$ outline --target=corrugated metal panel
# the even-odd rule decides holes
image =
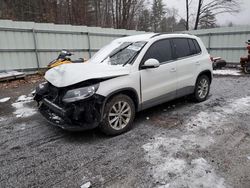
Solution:
[[[64,49],[71,49],[75,55],[71,59],[76,59],[81,58],[88,59],[90,54],[92,55],[99,49],[116,38],[126,35],[145,33],[137,31],[120,29],[106,28],[95,27],[77,26],[65,25],[46,23],[23,22],[19,22],[8,20],[0,20],[0,60],[1,58],[0,67],[0,71],[16,69],[32,69],[37,68],[39,62],[39,67],[46,67],[49,62],[58,56],[59,50]]]
[[[246,48],[245,50],[246,45],[245,42],[250,39],[250,26],[238,26],[236,27],[230,27],[218,28],[201,30],[191,31],[187,32],[198,36],[199,36],[202,40],[212,56],[219,56],[223,58],[228,62],[233,63],[239,63],[240,57],[246,55]]]
[[[0,64],[1,70],[22,69],[36,68],[36,57],[34,53],[32,52],[1,52],[0,55],[0,60],[1,58]]]
[[[4,31],[0,31],[0,38],[1,40],[0,45],[0,49],[30,49],[34,48],[34,45],[32,37],[32,33],[24,32],[20,32]]]

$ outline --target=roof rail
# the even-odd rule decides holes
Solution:
[[[161,33],[156,33],[156,34],[150,37],[151,38],[153,38],[157,36],[161,35]]]

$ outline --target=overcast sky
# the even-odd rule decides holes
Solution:
[[[240,13],[232,15],[227,13],[228,14],[225,14],[217,16],[217,20],[220,25],[226,25],[231,22],[233,22],[234,25],[250,25],[250,0],[238,0],[242,2],[241,5],[241,9]],[[185,0],[163,0],[163,1],[166,5],[168,8],[173,7],[177,9],[180,16],[184,18],[185,18]],[[192,7],[192,9],[195,9],[195,7]]]

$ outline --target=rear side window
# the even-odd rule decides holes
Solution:
[[[198,43],[195,39],[192,39],[194,43],[196,50],[196,54],[197,54],[201,53],[201,49]]]
[[[192,55],[199,54],[201,51],[200,47],[197,41],[193,39],[181,38],[174,38],[176,39],[171,39],[173,40],[173,44],[174,48],[175,57],[178,58],[186,57]]]
[[[192,55],[197,54],[197,50],[195,46],[195,44],[193,40],[194,39],[188,39],[188,43],[190,48],[190,55]]]
[[[163,40],[157,41],[150,46],[148,50],[145,54],[142,61],[143,63],[147,60],[151,58],[156,59],[161,63],[172,60],[173,59],[172,54],[171,47],[171,43],[169,39],[167,39]]]
[[[176,38],[171,40],[173,40],[173,42],[174,50],[176,58],[180,58],[185,57],[190,55],[190,48],[188,42],[189,41],[185,38]]]

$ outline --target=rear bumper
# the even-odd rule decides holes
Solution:
[[[71,118],[73,115],[75,110],[77,110],[78,109],[69,108],[65,109],[57,105],[45,98],[40,101],[39,109],[40,113],[44,116],[49,123],[53,125],[61,128],[65,130],[72,131],[81,131],[95,128],[96,127],[99,125],[99,121],[86,122],[74,120]]]

